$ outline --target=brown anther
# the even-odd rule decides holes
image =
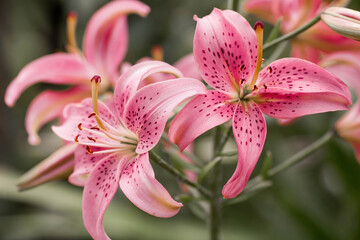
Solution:
[[[100,130],[100,128],[96,126],[92,127],[89,129],[96,130]]]
[[[94,113],[92,113],[87,117],[90,118],[96,115],[96,113],[92,112]]]
[[[272,68],[270,67],[268,67],[268,73],[272,73]]]
[[[244,69],[245,65],[243,65],[245,64],[241,65],[240,70],[241,71]]]
[[[96,142],[96,139],[95,139],[91,137],[87,136],[88,139],[94,142]]]
[[[91,154],[92,152],[93,154],[93,150],[90,148],[91,147],[87,145],[86,147],[86,151]]]
[[[69,13],[68,11],[67,17],[70,18],[75,18],[76,20],[77,16],[77,13],[74,11],[70,11]]]
[[[264,83],[264,85],[263,85],[266,91],[267,87]]]
[[[256,91],[258,89],[256,85],[254,85],[253,91]]]
[[[80,135],[79,133],[74,139],[75,142],[79,142],[78,139]]]
[[[78,129],[81,130],[82,130],[82,123],[79,123],[78,125]]]
[[[94,75],[92,79],[91,78],[91,82],[94,81],[97,83],[100,83],[101,81],[101,77],[98,75]]]
[[[242,80],[241,78],[241,83],[242,85],[245,81],[244,77]]]

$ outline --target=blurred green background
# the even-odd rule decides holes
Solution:
[[[275,177],[272,186],[243,203],[226,207],[223,211],[222,234],[223,239],[360,239],[360,167],[349,144],[339,139],[334,139],[330,143],[298,165]],[[91,239],[83,226],[81,215],[81,199],[82,189],[71,185],[64,181],[53,182],[25,192],[16,192],[16,178],[46,157],[62,143],[52,135],[50,124],[41,131],[42,143],[38,146],[29,146],[24,127],[24,118],[27,107],[32,98],[48,85],[38,84],[27,90],[21,97],[14,108],[10,109],[0,102],[0,239]],[[103,0],[10,0],[0,1],[0,88],[2,99],[6,87],[24,65],[41,56],[58,51],[63,51],[66,42],[65,19],[68,11],[73,10],[78,14],[77,38],[80,45],[87,21],[96,10],[108,2]],[[225,9],[228,2],[217,0],[192,0],[172,1],[149,0],[143,1],[153,9],[146,19],[135,16],[129,16],[130,43],[126,60],[133,63],[143,56],[150,56],[150,49],[155,44],[163,45],[165,61],[172,63],[192,51],[192,40],[195,27],[193,15],[203,16],[209,14],[213,7]],[[103,222],[108,234],[114,239],[208,239],[206,223],[194,215],[186,204],[176,216],[170,219],[161,219],[150,216],[137,209],[119,191],[109,208]],[[279,127],[274,119],[267,119],[268,133],[264,150],[271,150],[275,164],[280,162],[317,139],[325,133],[344,112],[303,117],[291,126]],[[167,173],[154,166],[157,177],[167,188],[173,197],[181,193],[176,181]],[[210,134],[200,138],[195,150],[204,159],[208,158]],[[223,182],[229,178],[234,170],[235,159],[227,159],[224,165]],[[259,172],[263,161],[262,156],[253,175]],[[356,1],[350,8],[360,9],[360,3]],[[234,143],[230,142],[226,148],[235,149]],[[271,27],[267,24],[264,33],[268,33]],[[256,19],[250,17],[252,24]]]

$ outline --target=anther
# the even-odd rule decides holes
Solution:
[[[91,147],[87,145],[86,147],[86,151],[91,154],[92,152],[93,154],[93,150],[90,148]]]
[[[272,68],[270,67],[268,67],[267,71],[269,72],[267,73],[272,73]]]
[[[96,115],[96,113],[92,112],[94,113],[92,113],[87,117],[90,118]]]
[[[100,128],[96,126],[89,128],[92,130],[99,130],[100,132]]]
[[[79,123],[78,125],[78,129],[81,130],[82,130],[82,123]]]
[[[91,137],[87,136],[88,139],[94,142],[96,142],[96,139],[95,139]]]
[[[78,139],[80,135],[79,133],[74,139],[75,142],[79,142]]]
[[[151,50],[151,52],[153,60],[163,61],[163,48],[159,45],[154,45]]]
[[[243,65],[245,64],[241,65],[240,70],[241,71],[244,69],[245,65]]]

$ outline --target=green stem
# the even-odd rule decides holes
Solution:
[[[232,127],[228,127],[222,138],[221,137],[220,142],[218,141],[214,141],[214,150],[215,148],[214,158],[215,158],[220,155],[221,155],[221,151],[222,151],[226,143],[230,137],[232,132]]]
[[[215,165],[212,172],[211,185],[212,198],[210,200],[210,213],[209,220],[210,240],[219,240],[220,238],[221,209],[222,208],[221,199],[221,194],[220,190],[221,178],[221,160],[219,163]],[[228,138],[228,134],[227,132],[223,138],[221,138],[221,127],[217,126],[215,130],[214,136],[213,149],[214,149],[213,156],[214,160],[219,152],[220,153],[226,142]]]
[[[278,165],[268,170],[267,174],[263,174],[253,178],[248,183],[242,194],[237,197],[233,199],[227,200],[223,205],[229,205],[241,202],[249,198],[254,195],[254,193],[271,186],[271,185],[267,179],[276,175],[293,166],[301,161],[313,153],[328,142],[335,134],[335,130],[331,130],[326,133],[320,138],[304,149],[300,151],[291,157],[287,159]]]
[[[238,11],[239,7],[239,0],[228,0],[228,4],[226,5],[228,5],[228,9],[231,9],[235,11]]]
[[[307,23],[291,32],[288,33],[268,43],[264,44],[263,49],[263,51],[265,51],[278,44],[279,43],[292,38],[305,31],[314,25],[321,20],[321,14],[319,14]]]
[[[304,149],[294,155],[273,168],[270,169],[267,174],[268,177],[271,177],[287,169],[296,164],[310,155],[321,147],[331,139],[334,135],[334,130],[330,130],[320,138],[316,141]]]
[[[156,163],[167,171],[178,179],[186,184],[195,188],[206,197],[211,198],[212,196],[212,194],[207,189],[202,186],[195,183],[186,178],[183,174],[178,171],[177,169],[170,165],[158,155],[155,152],[151,151],[149,153],[151,159],[156,162]]]

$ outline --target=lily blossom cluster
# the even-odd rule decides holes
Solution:
[[[222,189],[222,196],[227,199],[236,197],[244,190],[263,150],[267,133],[267,127],[264,115],[287,122],[306,115],[347,109],[352,104],[348,83],[360,97],[360,82],[356,80],[360,72],[360,54],[345,51],[330,53],[334,50],[360,49],[360,43],[336,34],[322,22],[292,40],[292,57],[279,59],[265,66],[263,55],[263,22],[256,22],[253,28],[245,18],[235,11],[214,9],[210,14],[201,18],[194,15],[196,26],[193,42],[193,53],[181,59],[172,66],[162,61],[162,48],[154,48],[153,59],[143,58],[133,65],[126,63],[121,66],[127,50],[128,42],[127,15],[133,13],[146,17],[150,10],[148,6],[137,0],[119,0],[108,3],[92,16],[86,28],[82,52],[77,46],[75,37],[76,17],[74,13],[68,14],[68,53],[54,53],[35,60],[24,67],[6,90],[5,101],[8,106],[13,106],[22,93],[30,86],[40,82],[72,86],[63,92],[47,90],[37,96],[30,104],[25,121],[29,144],[39,144],[38,130],[45,124],[54,119],[60,120],[57,126],[52,126],[53,131],[65,144],[23,177],[18,189],[26,189],[65,175],[71,184],[83,187],[82,210],[84,225],[93,239],[109,239],[103,227],[104,214],[119,188],[132,203],[144,212],[157,217],[168,218],[178,213],[183,204],[172,198],[170,194],[156,178],[148,156],[155,146],[162,144],[164,152],[176,153],[188,166],[196,162],[197,166],[182,167],[181,172],[169,165],[167,169],[190,187],[180,186],[185,193],[204,194],[203,199],[211,204],[219,201],[220,191],[203,187],[201,181],[217,162],[216,158],[207,165],[189,154],[179,153],[176,145],[183,151],[194,152],[194,140],[212,128],[230,122],[237,149],[237,165],[232,175]],[[292,31],[318,14],[327,4],[319,0],[314,1],[298,0],[246,0],[245,10],[260,15],[272,24],[282,17],[281,32],[286,33]],[[335,127],[338,135],[351,142],[360,160],[360,101],[339,120]],[[162,143],[165,138],[167,129],[169,141]],[[320,61],[320,57],[324,52],[329,54]]]
[[[286,58],[275,61],[260,71],[262,60],[263,25],[259,21],[255,25],[255,31],[241,15],[233,11],[214,9],[211,14],[202,18],[195,17],[197,24],[194,39],[194,56],[202,77],[215,90],[210,90],[204,95],[200,95],[191,100],[179,113],[173,121],[169,131],[169,138],[181,148],[182,150],[197,137],[206,131],[229,120],[232,120],[232,127],[238,150],[238,162],[235,172],[225,185],[222,191],[224,198],[232,198],[236,196],[244,189],[261,153],[266,137],[266,124],[263,114],[279,119],[294,118],[310,114],[340,110],[347,110],[351,102],[351,95],[346,85],[340,80],[327,72],[319,66],[307,61],[295,58]]]
[[[83,197],[83,215],[85,227],[94,239],[108,239],[102,227],[102,220],[107,207],[117,190],[119,186],[130,201],[145,212],[158,217],[170,217],[176,214],[182,205],[172,199],[168,192],[155,178],[149,159],[148,153],[159,141],[168,118],[176,106],[187,98],[197,94],[203,94],[207,88],[198,80],[184,77],[152,84],[138,89],[139,84],[151,74],[159,72],[168,72],[178,76],[182,74],[175,68],[162,62],[148,61],[133,66],[123,75],[118,79],[114,93],[114,100],[106,104],[99,101],[97,96],[100,83],[100,77],[95,75],[91,81],[92,87],[92,99],[85,99],[79,104],[69,104],[64,111],[65,122],[60,126],[53,128],[54,132],[60,137],[67,141],[77,142],[80,146],[75,153],[75,169],[69,179],[74,184],[84,186]]]

